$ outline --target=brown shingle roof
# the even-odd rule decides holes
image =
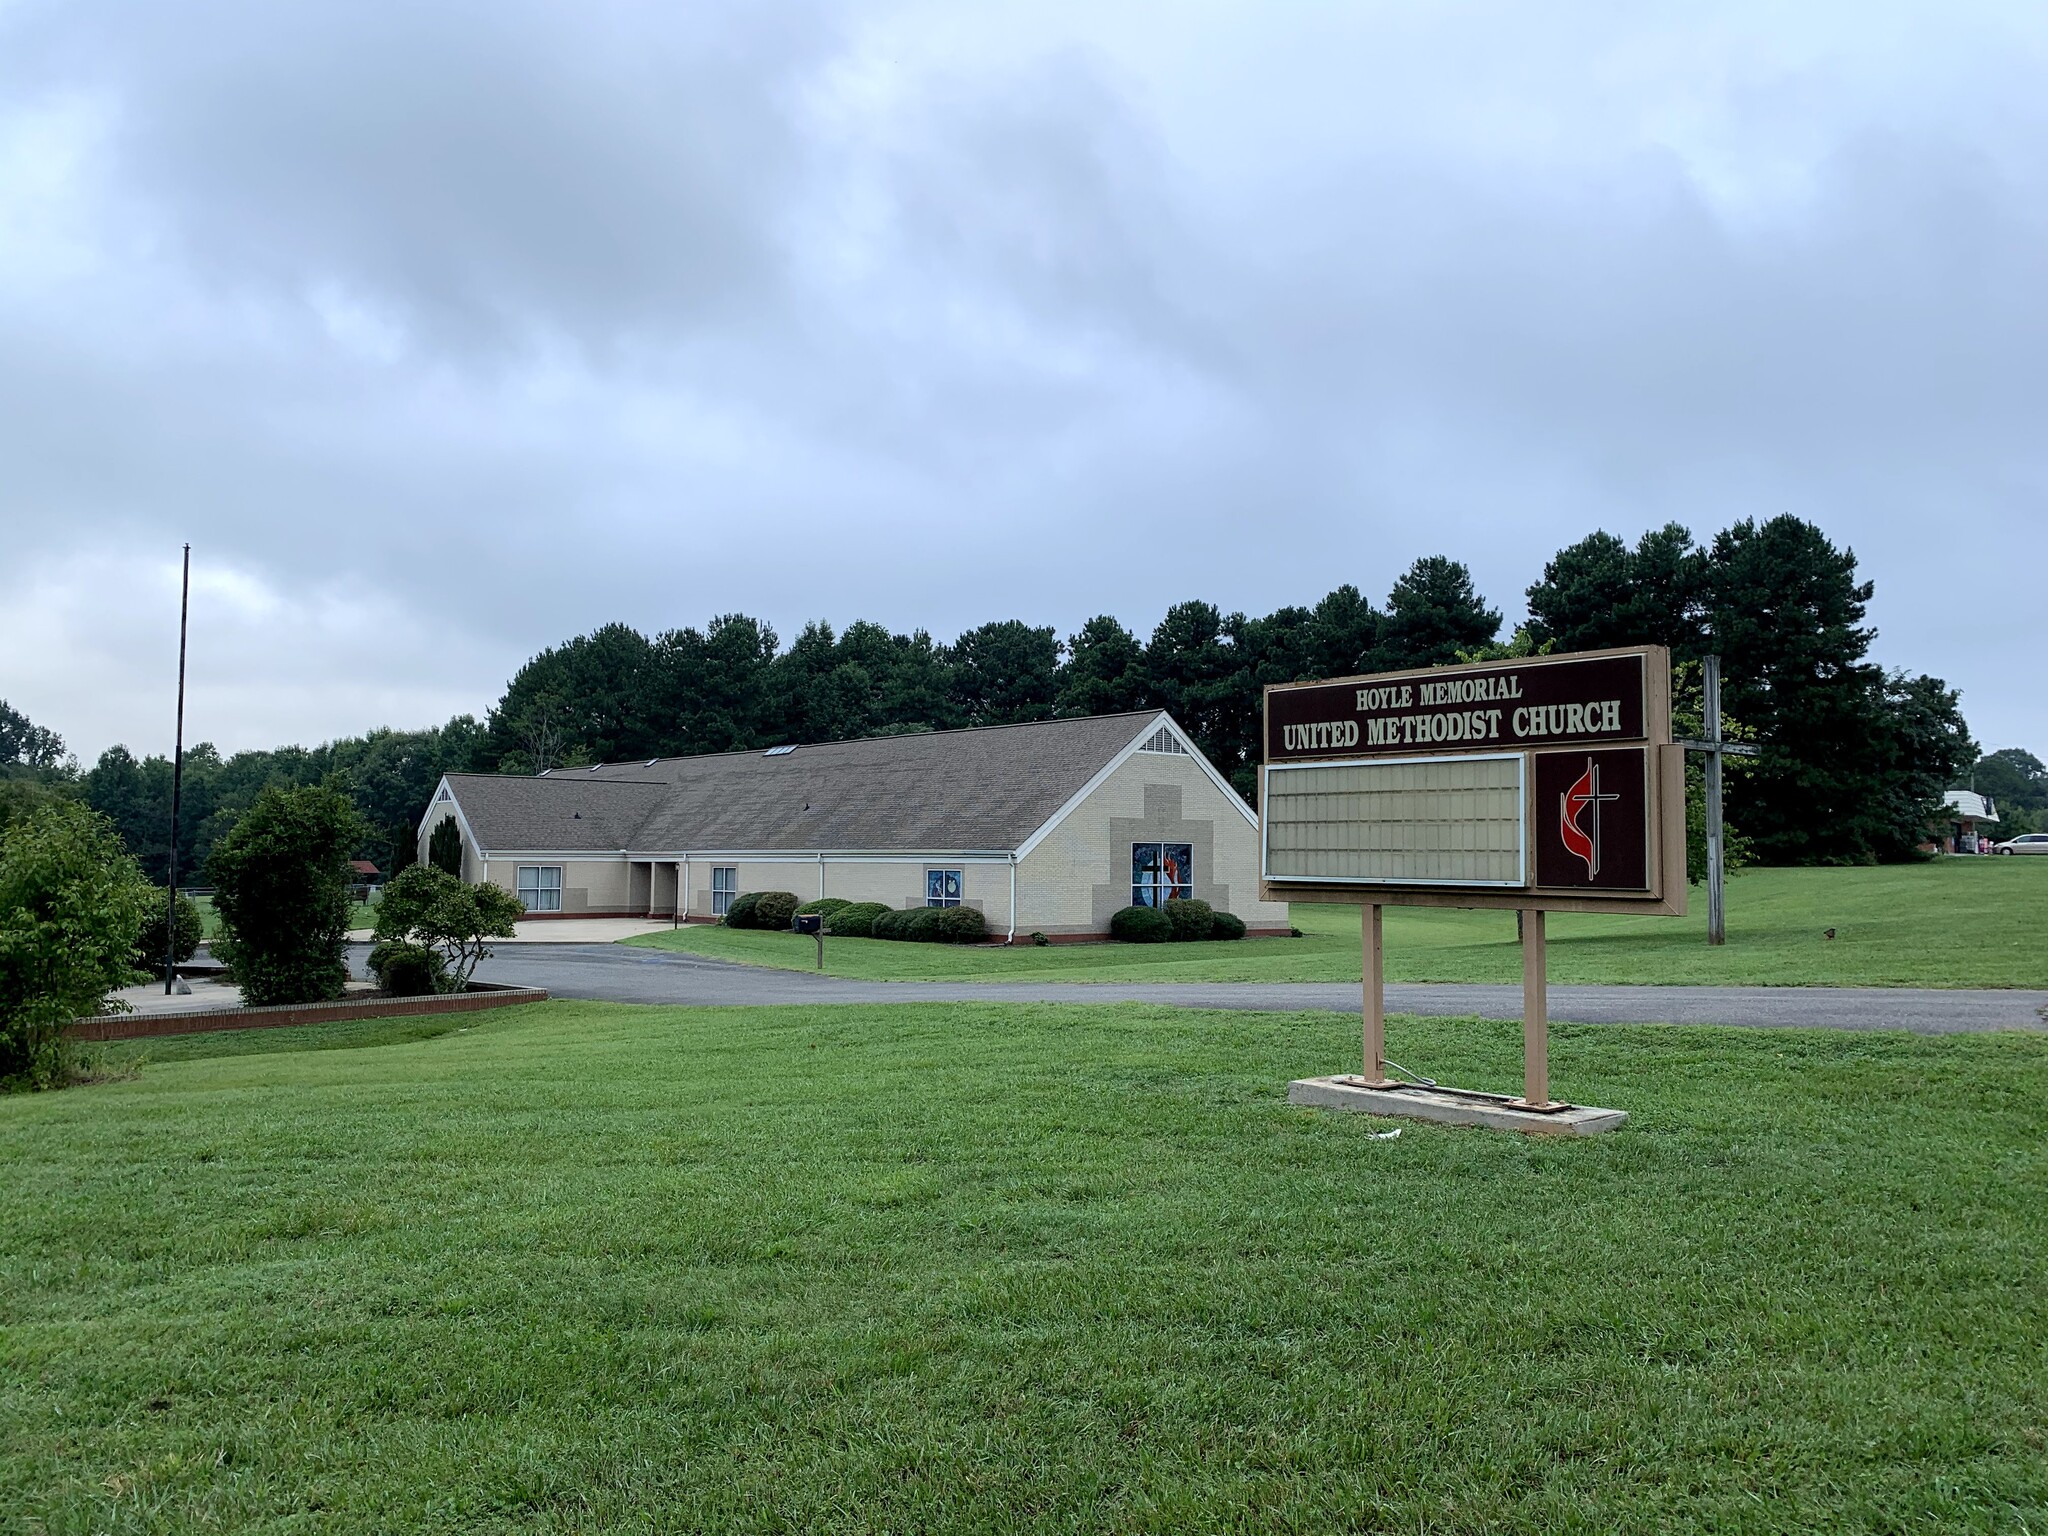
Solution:
[[[753,751],[554,771],[544,776],[449,775],[475,838],[486,851],[954,851],[1015,849],[1158,717],[1158,710],[1126,714],[808,745],[775,756]]]

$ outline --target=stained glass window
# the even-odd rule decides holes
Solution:
[[[963,878],[962,871],[957,869],[932,869],[927,871],[927,905],[931,907],[955,907],[961,905]]]
[[[1132,845],[1132,905],[1161,906],[1166,900],[1191,898],[1194,893],[1192,845],[1136,843]]]

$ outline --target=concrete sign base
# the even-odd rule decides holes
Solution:
[[[1455,1125],[1471,1125],[1549,1135],[1587,1136],[1615,1129],[1628,1118],[1625,1111],[1585,1106],[1571,1106],[1539,1111],[1524,1108],[1501,1096],[1408,1085],[1370,1085],[1354,1074],[1297,1080],[1289,1084],[1288,1102],[1295,1105],[1361,1111],[1380,1115]]]

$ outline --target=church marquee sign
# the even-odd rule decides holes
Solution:
[[[1645,646],[1272,687],[1266,689],[1260,814],[1264,899],[1683,913],[1685,900],[1682,755],[1671,742],[1668,652]]]

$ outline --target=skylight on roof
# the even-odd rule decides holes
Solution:
[[[786,755],[794,752],[797,748],[793,743],[769,748],[761,755],[768,757]]]

